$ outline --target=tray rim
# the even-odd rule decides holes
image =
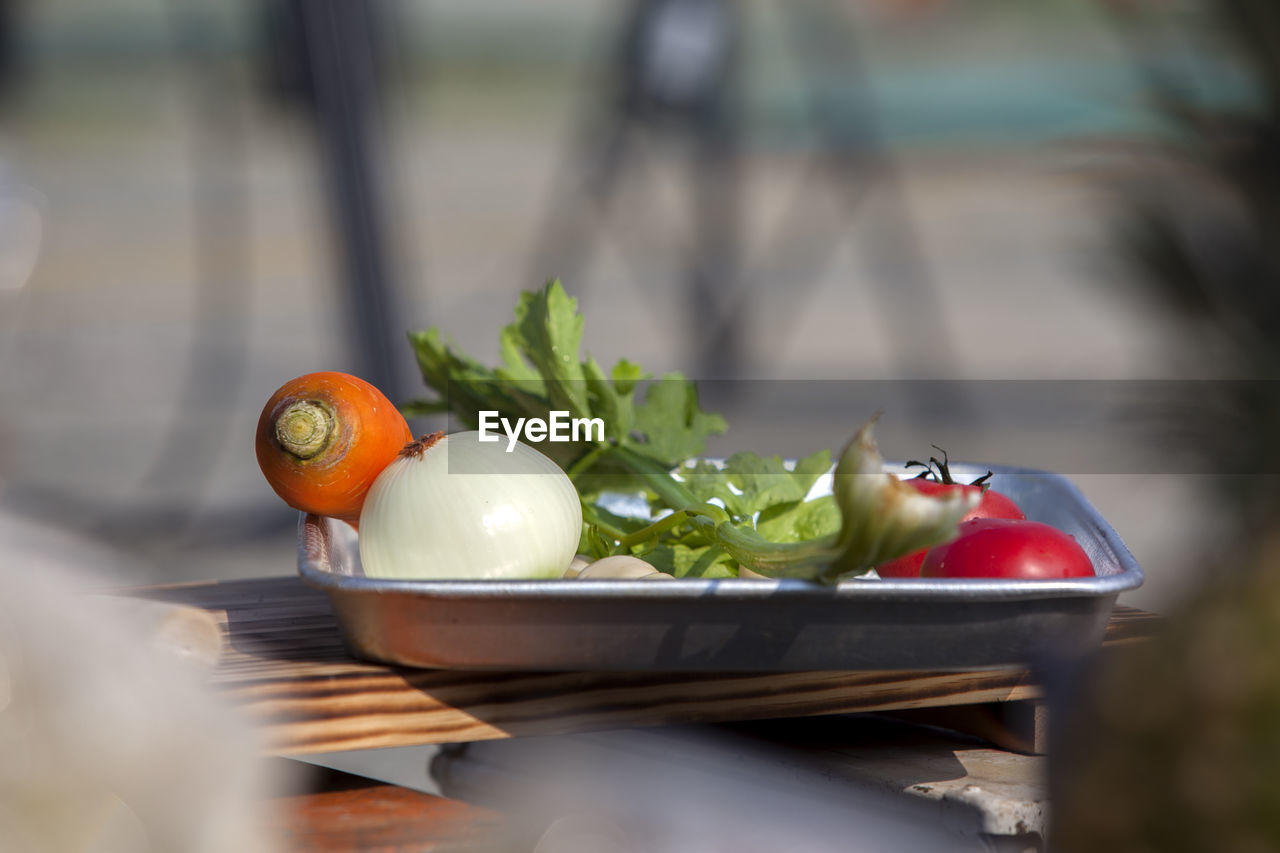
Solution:
[[[1002,477],[1032,477],[1049,482],[1070,496],[1096,534],[1116,556],[1119,572],[1094,577],[1050,580],[970,579],[944,580],[924,578],[850,579],[831,586],[795,579],[780,580],[677,578],[672,582],[600,579],[482,580],[425,580],[385,579],[339,574],[326,570],[307,544],[312,538],[307,529],[314,528],[329,543],[331,525],[342,522],[300,512],[298,524],[298,572],[306,583],[321,590],[346,594],[413,595],[442,600],[482,599],[583,601],[625,599],[649,602],[669,602],[695,600],[734,602],[774,598],[797,602],[846,601],[870,602],[1009,601],[1072,597],[1102,598],[1138,588],[1144,580],[1143,571],[1121,538],[1068,476],[1029,467],[953,463],[953,469],[982,468]],[[901,470],[901,464],[888,463],[885,470]]]

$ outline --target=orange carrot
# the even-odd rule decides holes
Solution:
[[[259,465],[272,489],[288,504],[301,511],[345,520],[356,527],[366,494],[376,477],[413,438],[405,418],[379,390],[364,380],[339,372],[317,372],[298,377],[278,389],[264,407],[256,430],[256,452]]]

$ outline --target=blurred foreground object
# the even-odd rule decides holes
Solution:
[[[1175,311],[1190,327],[1184,338],[1189,362],[1219,375],[1249,379],[1246,383],[1201,382],[1186,405],[1194,427],[1186,433],[1184,448],[1202,453],[1215,470],[1257,472],[1219,479],[1219,499],[1235,514],[1233,536],[1206,553],[1204,576],[1209,583],[1171,615],[1165,636],[1093,667],[1081,681],[1054,740],[1054,850],[1262,851],[1280,849],[1280,542],[1275,528],[1280,515],[1280,385],[1280,238],[1280,7],[1271,0],[1223,0],[1205,8],[1248,77],[1248,98],[1233,110],[1207,109],[1167,78],[1156,78],[1156,95],[1179,135],[1174,174],[1163,172],[1135,190],[1126,223],[1127,251],[1154,302]],[[1143,20],[1124,11],[1121,20],[1136,32]]]
[[[1052,846],[1055,851],[1263,851],[1280,849],[1280,603],[1280,539],[1272,539],[1248,576],[1222,583],[1171,616],[1165,636],[1132,647],[1091,671],[1052,747],[1054,777]]]
[[[184,851],[191,853],[269,853],[276,848],[261,836],[257,803],[268,793],[256,739],[201,679],[222,642],[219,629],[200,614],[148,602],[132,602],[85,594],[104,581],[78,573],[81,566],[104,568],[112,556],[58,531],[0,515],[0,538],[6,558],[0,562],[0,794],[0,848],[25,853]]]
[[[731,850],[740,853],[899,853],[988,851],[988,833],[1006,828],[975,802],[982,793],[973,789],[909,797],[883,778],[887,764],[922,782],[965,775],[959,761],[946,750],[914,755],[914,766],[876,741],[901,739],[890,726],[880,727],[860,745],[867,724],[844,718],[831,721],[790,721],[735,730],[707,727],[680,727],[510,739],[448,747],[434,759],[431,770],[445,794],[495,809],[510,819],[504,845],[483,848],[494,853],[705,853]],[[794,731],[821,731],[824,743],[851,745],[850,757],[841,765],[839,752],[792,750],[749,733],[773,731],[789,724]],[[1033,813],[1035,803],[1018,803]]]
[[[44,229],[43,197],[34,190],[21,184],[10,175],[4,161],[0,160],[0,295],[17,292],[25,288],[30,279],[38,257]]]

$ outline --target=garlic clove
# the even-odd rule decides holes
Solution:
[[[590,558],[581,554],[574,556],[564,573],[563,578],[568,579],[577,578],[583,569],[587,567],[591,562]]]
[[[616,555],[600,559],[591,563],[580,571],[577,577],[581,579],[638,579],[657,573],[652,565],[638,558],[625,555]]]

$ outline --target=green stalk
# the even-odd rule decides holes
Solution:
[[[576,483],[577,479],[594,465],[611,447],[607,444],[601,444],[594,447],[575,462],[566,472],[570,479]]]
[[[682,510],[673,513],[633,533],[618,537],[618,546],[621,550],[626,551],[684,523],[690,517],[688,512]]]
[[[692,517],[689,522],[707,534],[736,561],[755,572],[771,577],[788,577],[814,579],[824,576],[837,552],[838,536],[831,535],[808,541],[793,543],[778,543],[767,540],[748,527],[734,525],[727,521],[717,523],[708,516]]]
[[[618,540],[628,536],[626,532],[601,518],[595,510],[594,505],[580,499],[580,503],[582,507],[584,520],[595,527],[603,534],[614,540]]]
[[[649,458],[621,446],[610,446],[609,455],[640,477],[666,504],[675,509],[702,505],[684,484],[674,479],[669,470],[659,463]]]
[[[713,524],[729,524],[729,517],[726,511],[714,504],[699,504],[676,511],[637,531],[619,538],[619,548],[629,549],[695,518],[709,519]]]

